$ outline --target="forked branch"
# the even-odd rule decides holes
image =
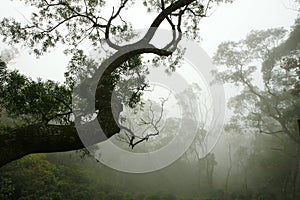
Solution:
[[[158,135],[162,132],[163,128],[162,126],[161,128],[161,124],[163,117],[165,107],[165,103],[169,100],[170,95],[166,98],[160,98],[161,102],[160,103],[160,109],[158,116],[153,108],[153,105],[151,101],[150,102],[149,109],[146,118],[148,119],[141,118],[140,121],[136,126],[143,127],[144,130],[137,134],[130,128],[120,124],[119,127],[123,130],[124,130],[126,138],[123,138],[122,142],[123,141],[129,144],[130,147],[133,148],[138,144],[144,141],[146,141],[151,137],[157,136]],[[153,130],[155,130],[151,133],[149,129]]]

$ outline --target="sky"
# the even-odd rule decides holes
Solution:
[[[223,4],[213,9],[209,17],[202,19],[201,24],[201,36],[202,40],[200,44],[207,53],[212,56],[218,45],[222,42],[232,40],[237,41],[244,38],[251,30],[259,30],[271,28],[282,27],[289,29],[293,23],[297,15],[296,6],[293,0],[236,0],[230,4]],[[38,77],[45,79],[50,79],[63,82],[64,78],[63,75],[66,70],[68,59],[62,52],[62,48],[57,47],[47,54],[46,54],[38,59],[33,55],[29,55],[27,49],[19,49],[19,53],[14,60],[10,63],[10,67],[16,69],[25,74],[35,79]],[[29,15],[31,10],[17,1],[1,0],[0,14],[0,18],[7,17],[12,17],[22,21]],[[133,22],[133,27],[137,29],[147,28],[151,22],[153,16],[146,13],[144,9],[134,8],[125,18]],[[0,51],[9,48],[6,44],[0,43]]]
[[[219,44],[224,41],[232,40],[237,41],[244,38],[252,30],[262,30],[270,28],[284,27],[289,30],[291,25],[294,23],[294,19],[297,17],[296,6],[293,0],[236,0],[234,3],[221,5],[211,16],[202,21],[202,26],[203,41],[202,46],[211,56]]]

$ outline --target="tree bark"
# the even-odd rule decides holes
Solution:
[[[60,152],[80,149],[84,147],[78,135],[74,126],[67,126],[47,125],[43,125],[37,124],[35,125],[31,125],[24,127],[19,128],[9,133],[0,134],[0,167],[12,161],[20,158],[28,154],[35,153]]]

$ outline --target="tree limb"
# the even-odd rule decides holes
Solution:
[[[34,125],[30,125],[25,127],[21,127],[11,132],[7,133],[0,133],[0,167],[14,160],[16,160],[28,154],[35,153],[59,152],[66,151],[75,150],[84,148],[74,126],[67,125],[65,126],[49,125],[39,124]]]
[[[106,69],[99,81],[92,78],[90,84],[94,84],[98,82],[96,87],[95,104],[98,111],[97,119],[103,129],[105,134],[108,138],[121,131],[118,125],[115,121],[111,109],[113,105],[111,100],[113,89],[113,85],[107,85],[107,77],[125,61],[134,56],[146,53],[152,53],[161,56],[168,56],[172,54],[180,39],[178,39],[172,49],[160,49],[155,47],[149,43],[156,31],[156,28],[173,12],[187,5],[196,0],[178,0],[162,11],[154,20],[144,38],[134,44],[126,45],[122,47],[117,47],[117,52],[107,59],[99,66],[99,70]],[[37,124],[19,128],[9,133],[0,134],[0,166],[17,159],[31,153],[52,152],[69,151],[84,148],[84,146],[81,141],[74,126],[70,125],[45,125]],[[66,3],[59,3],[75,13],[68,18],[84,17],[90,20],[95,25],[97,22],[85,15],[83,16]],[[98,25],[102,28],[108,28],[112,20],[118,16],[122,8],[125,6],[126,0],[120,7],[118,11],[114,14],[112,16],[108,22],[108,25]],[[88,145],[92,145],[98,142],[96,139],[96,135],[91,132],[88,137],[90,138]],[[144,137],[144,140],[148,140],[149,136],[157,135],[159,131],[156,127],[156,133],[148,134],[148,137]],[[65,20],[53,27],[57,27],[67,21]],[[154,127],[157,126],[158,122],[153,122]],[[109,32],[106,32],[107,40],[109,37]],[[50,32],[56,28],[52,28],[47,30]],[[89,123],[83,125],[89,128]]]

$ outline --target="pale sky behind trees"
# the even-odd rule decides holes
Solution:
[[[289,30],[297,16],[296,5],[294,0],[236,0],[231,4],[222,4],[218,7],[212,8],[210,17],[202,19],[201,25],[202,33],[202,40],[201,45],[208,54],[212,56],[217,47],[221,42],[231,40],[237,41],[244,38],[252,30],[261,30],[270,28],[283,27]],[[68,59],[62,52],[63,48],[57,47],[49,53],[42,56],[37,60],[34,55],[29,55],[27,48],[19,49],[19,53],[16,57],[9,65],[9,67],[17,69],[22,73],[35,79],[39,77],[43,79],[50,79],[63,82],[64,78],[63,74],[66,70]],[[10,16],[24,22],[25,18],[29,18],[30,10],[28,7],[21,4],[17,0],[13,1],[9,0],[1,0],[0,14],[0,18],[6,17]],[[146,14],[146,9],[135,8],[125,16],[127,20],[132,21],[134,29],[148,28],[154,15]],[[1,42],[0,45],[0,51],[9,47]],[[143,1],[135,1],[140,3]]]

